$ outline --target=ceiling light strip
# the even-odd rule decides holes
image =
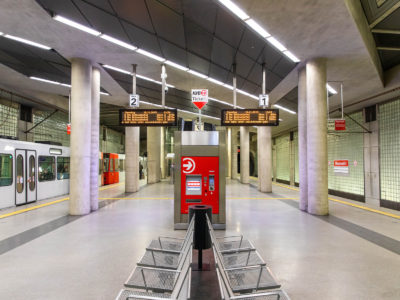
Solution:
[[[274,104],[273,106],[279,109],[281,109],[292,114],[297,114],[295,111],[291,110],[280,105]]]
[[[218,85],[220,85],[228,89],[232,90],[233,88],[231,85],[227,84],[208,76],[166,59],[145,50],[141,49],[105,34],[66,18],[59,15],[56,15],[52,18],[65,24],[99,37],[110,42],[118,45],[148,57],[157,61],[162,62],[175,68],[189,73],[203,79],[206,79]],[[122,69],[108,65],[103,65],[103,67],[117,71],[122,73],[131,75],[132,73]],[[238,90],[238,92],[255,100],[258,100],[258,97],[249,93],[242,91],[242,92]],[[160,84],[162,83],[144,76],[137,75],[137,77]],[[242,15],[245,20],[249,18],[246,14]],[[219,0],[228,4],[229,0]],[[264,35],[269,37],[270,36],[265,30]],[[252,26],[259,26],[256,22],[250,22],[253,24],[257,24]],[[167,84],[168,87],[174,88],[175,86]]]
[[[32,76],[28,77],[33,80],[40,81],[46,83],[52,84],[54,85],[58,85],[66,87],[71,88],[71,85],[69,84],[59,82],[46,79],[38,77]],[[109,93],[100,91],[100,94],[108,96],[110,95]]]
[[[330,92],[332,94],[337,94],[337,91],[332,87],[328,84],[326,84],[326,85],[328,92]]]
[[[6,38],[16,41],[33,46],[39,48],[47,50],[49,50],[52,48],[45,45],[35,42],[19,37],[7,34],[4,34],[4,36]],[[3,34],[0,34],[1,35],[3,35]]]

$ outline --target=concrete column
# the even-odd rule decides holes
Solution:
[[[306,66],[307,106],[307,157],[308,167],[307,171],[308,181],[308,212],[317,215],[327,215],[329,212],[328,198],[327,141],[327,111],[326,96],[327,98],[326,85],[327,80],[326,71],[326,60],[322,58],[318,58],[308,62]]]
[[[273,160],[272,158],[273,175],[274,182],[276,182],[277,172],[277,160],[276,147],[277,146],[273,145],[272,148],[273,157],[272,155]]]
[[[289,148],[289,170],[290,168],[289,179],[290,185],[294,186],[295,184],[295,147],[293,139],[293,132],[290,133]]]
[[[90,213],[91,209],[90,192],[91,137],[91,119],[88,115],[88,112],[91,112],[91,97],[92,69],[91,62],[85,59],[79,58],[72,58],[71,85],[71,128],[70,147],[71,151],[70,184],[70,192],[69,211],[71,215],[82,215]]]
[[[160,181],[161,173],[160,157],[161,139],[161,127],[147,127],[147,153],[148,163],[147,161],[148,167],[148,183],[156,183]]]
[[[237,157],[238,151],[237,153],[238,143],[237,133],[238,133],[236,126],[231,130],[231,141],[232,139],[231,146],[231,178],[233,179],[237,179],[238,175],[237,169],[238,165],[238,161]]]
[[[100,150],[99,145],[100,141],[99,140],[100,113],[100,70],[96,68],[93,68],[92,73],[91,101],[91,148],[90,171],[90,197],[91,211],[96,211],[98,208],[98,192],[99,186],[98,182],[99,172],[99,154]]]
[[[307,166],[307,87],[306,68],[304,68],[299,71],[298,78],[299,76],[298,93],[298,140],[299,162],[299,173],[300,195],[299,206],[300,210],[307,211],[308,205],[308,189]]]
[[[133,193],[139,191],[139,156],[140,134],[140,127],[125,127],[125,183],[125,193]],[[136,95],[136,65],[133,65],[132,88],[132,93]]]
[[[246,184],[250,183],[249,182],[249,127],[245,126],[241,126],[240,129],[240,179],[241,183]]]
[[[259,191],[266,193],[272,193],[272,134],[271,127],[264,126],[260,126],[257,130],[258,137],[257,137],[258,175],[258,187]],[[263,63],[262,78],[263,76],[262,85],[262,94],[266,94],[266,69]]]
[[[232,149],[232,128],[227,128],[226,131],[226,146],[227,154],[226,152],[227,157],[226,162],[226,177],[227,177],[231,178],[232,174],[232,161],[231,163],[232,152],[231,147]]]
[[[379,120],[367,123],[362,124],[373,133],[364,133],[364,171],[365,193],[365,199],[366,203],[379,207],[380,205],[380,175],[379,170],[380,170],[379,147]]]
[[[167,172],[167,168],[166,164],[167,162],[165,156],[166,156],[165,151],[165,132],[164,127],[160,127],[160,158],[161,174],[161,178],[164,179],[168,176],[166,176]]]

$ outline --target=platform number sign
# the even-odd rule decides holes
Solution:
[[[130,94],[129,97],[129,106],[132,107],[137,107],[135,108],[139,107],[139,95],[137,94]]]
[[[264,94],[260,94],[259,97],[259,107],[267,107],[269,104],[269,95]]]

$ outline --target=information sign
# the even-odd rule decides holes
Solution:
[[[221,125],[224,126],[279,126],[279,109],[226,109],[221,111]]]
[[[129,106],[132,107],[139,107],[139,103],[140,99],[138,94],[130,94],[129,97]]]
[[[192,89],[191,91],[192,101],[195,106],[200,110],[208,103],[208,90],[206,89]]]
[[[119,125],[122,126],[177,126],[177,109],[120,109],[120,120]]]

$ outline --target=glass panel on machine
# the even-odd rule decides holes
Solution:
[[[58,180],[69,179],[70,173],[69,175],[70,169],[70,157],[58,157],[57,160],[57,178]]]
[[[13,160],[12,155],[8,154],[0,154],[0,186],[8,186],[12,184],[13,178],[12,180],[13,174]]]
[[[18,193],[22,193],[24,189],[24,174],[23,161],[24,159],[22,155],[18,155],[17,157],[16,172],[16,188]]]
[[[186,195],[202,195],[202,176],[200,175],[187,175],[186,178]]]
[[[54,180],[55,178],[55,157],[49,156],[39,156],[39,164],[38,162],[39,168],[39,182],[50,181]]]
[[[35,158],[32,154],[29,158],[29,179],[28,177],[29,187],[30,191],[34,191],[35,189],[35,183],[36,185],[35,176],[36,171],[35,166]]]
[[[214,177],[216,176],[212,175],[209,175],[209,191],[214,191],[215,189],[215,182]]]

